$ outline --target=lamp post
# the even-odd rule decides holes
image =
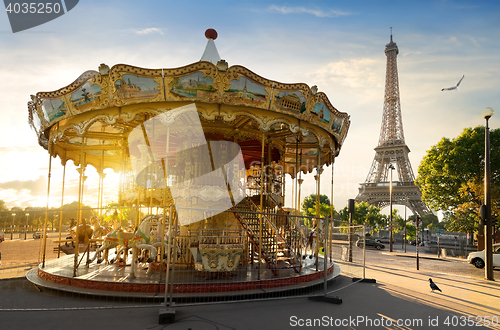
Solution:
[[[14,227],[15,215],[17,214],[13,213],[12,212],[13,221],[12,219],[11,234],[11,241],[13,238],[13,233]]]
[[[482,115],[486,119],[485,132],[485,161],[484,184],[485,201],[484,202],[486,207],[485,222],[485,279],[490,280],[494,280],[493,271],[492,246],[492,229],[491,206],[491,193],[490,180],[491,176],[490,159],[490,152],[489,129],[488,122],[494,113],[492,108],[487,107],[483,110]]]
[[[26,218],[25,233],[24,240],[26,240],[27,236],[28,221],[29,213],[26,213]]]
[[[390,219],[389,223],[390,233],[389,242],[390,248],[390,252],[393,252],[393,225],[392,206],[393,184],[392,179],[392,171],[395,169],[392,163],[390,163],[388,168],[391,170],[390,173]]]

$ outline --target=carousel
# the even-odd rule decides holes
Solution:
[[[38,285],[69,291],[132,294],[160,295],[168,291],[176,295],[188,294],[241,293],[259,289],[282,290],[298,285],[312,285],[326,276],[335,277],[340,271],[330,258],[318,256],[319,234],[311,258],[305,258],[308,231],[299,215],[300,185],[305,174],[315,175],[318,196],[323,166],[333,164],[346,137],[350,123],[348,114],[338,111],[318,88],[301,83],[289,84],[263,78],[243,66],[231,66],[219,56],[214,41],[218,36],[214,29],[205,32],[208,43],[200,61],[179,68],[147,69],[121,64],[111,66],[101,64],[97,71],[86,71],[71,84],[56,91],[36,93],[28,104],[30,124],[37,133],[39,144],[48,151],[51,160],[58,157],[65,169],[69,159],[74,163],[79,174],[78,206],[81,211],[85,192],[86,168],[93,166],[99,175],[99,191],[92,219],[84,219],[79,211],[70,237],[57,240],[60,245],[70,246],[71,254],[47,261],[45,255],[40,266],[27,274],[28,279]],[[105,223],[102,216],[106,169],[111,169],[121,177],[115,191],[118,199],[116,212],[133,209],[125,223]],[[285,208],[285,191],[292,194],[295,208]],[[312,220],[315,230],[323,226],[319,212]],[[291,177],[291,187],[285,187],[285,176]]]

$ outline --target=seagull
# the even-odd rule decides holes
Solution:
[[[460,83],[461,83],[464,77],[464,74],[462,77],[456,85],[456,86],[451,87],[447,88],[443,88],[442,91],[449,91],[453,90],[454,91],[458,91]]]
[[[442,292],[438,287],[432,280],[433,279],[429,278],[430,286],[432,290],[433,293],[435,291],[433,290],[437,290],[441,292]]]

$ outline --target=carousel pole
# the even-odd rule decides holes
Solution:
[[[77,216],[77,220],[75,232],[75,237],[76,235],[75,241],[74,262],[73,273],[73,277],[76,277],[78,261],[79,249],[79,228],[81,217],[82,190],[82,186],[83,186],[82,182],[84,170],[84,147],[85,137],[83,134],[82,137],[80,154],[80,158],[79,179],[79,187]]]
[[[99,173],[99,189],[98,196],[99,220],[102,221],[102,217],[103,211],[102,206],[103,208],[103,181],[105,176],[104,171],[104,150],[102,150],[101,163],[101,173]]]
[[[316,272],[318,269],[318,265],[319,243],[320,234],[319,230],[320,208],[320,175],[322,171],[321,168],[321,150],[322,149],[318,148],[318,159],[316,180],[317,182],[316,206],[316,217],[315,222],[316,222],[315,226],[317,231],[316,239],[315,258]]]
[[[295,207],[295,215],[298,215],[298,211],[297,210],[299,209],[298,202],[298,175],[299,171],[298,166],[298,144],[299,140],[297,135],[296,139],[296,143],[295,166],[295,184],[294,182],[295,190],[294,203],[293,203]]]
[[[169,221],[167,235],[168,240],[167,243],[167,258],[166,277],[165,281],[164,300],[165,307],[172,306],[172,302],[169,302],[168,292],[168,287],[170,271],[171,253],[170,254],[172,244],[171,243],[171,231],[173,215],[173,206],[174,205],[170,204],[169,209]],[[172,279],[172,284],[169,286],[172,287],[173,281]]]
[[[141,206],[140,202],[141,190],[139,185],[138,187],[137,201],[136,208],[136,218],[134,222],[135,227],[139,227],[138,226],[140,220],[141,212]]]
[[[45,266],[46,249],[47,231],[48,214],[49,206],[50,185],[51,173],[51,164],[52,156],[50,152],[51,146],[52,146],[49,139],[49,149],[48,147],[49,153],[49,168],[48,177],[47,198],[47,202],[46,206],[45,217],[43,233],[43,255],[42,268],[46,267]]]
[[[304,180],[300,177],[302,177],[301,172],[302,174],[301,167],[303,165],[300,165],[299,169],[298,167],[298,174],[297,172],[298,178],[298,203],[298,210],[299,210],[297,215],[301,215],[300,209],[301,191],[301,186]],[[302,244],[303,244],[302,234],[300,241],[299,239],[300,250],[301,252],[303,248]],[[302,164],[302,150],[301,148],[300,157],[300,164]],[[301,218],[299,218],[299,227],[301,224]],[[301,228],[298,228],[298,229],[300,233],[302,232]]]
[[[260,191],[260,202],[259,225],[259,250],[258,269],[259,269],[258,276],[258,280],[260,280],[261,265],[262,253],[262,221],[263,203],[264,178],[264,165],[265,159],[264,155],[265,149],[265,135],[263,132],[262,136],[262,140],[261,163],[261,176],[260,180],[261,184]]]
[[[62,188],[61,203],[61,207],[59,219],[59,234],[58,253],[58,257],[56,258],[60,258],[60,250],[61,242],[62,236],[61,238],[62,226],[63,209],[64,201],[65,179],[66,165],[66,161],[64,161],[63,168],[63,175]]]
[[[285,158],[284,154],[285,154],[284,152],[283,155],[279,155],[281,156],[279,157],[283,159],[282,164],[282,205],[284,208],[285,204],[285,199],[286,185],[285,187],[286,179],[286,169]]]
[[[125,180],[125,172],[126,152],[127,141],[128,140],[124,139],[123,140],[122,147],[123,145],[121,156],[122,156],[121,163],[121,170],[119,178],[119,184],[120,186],[118,200],[118,205],[122,207],[123,200]]]
[[[165,186],[164,190],[163,203],[163,212],[162,225],[159,232],[161,245],[160,246],[160,282],[161,280],[162,268],[164,260],[164,252],[165,254],[164,241],[165,234],[164,232],[165,228],[166,216],[166,203],[168,184],[168,167],[169,145],[170,137],[169,130],[169,126],[167,126],[166,150],[166,158],[162,158],[161,160],[164,177]],[[169,215],[169,225],[171,222],[171,212]],[[167,263],[167,269],[170,267],[169,263]],[[167,253],[170,253],[170,250],[167,250]],[[169,278],[167,277],[166,281]],[[166,292],[166,285],[165,290]],[[164,160],[167,159],[167,161]]]
[[[175,219],[173,218],[175,217],[171,216],[172,219],[174,219],[174,225],[172,237],[172,249],[173,249],[172,253],[174,256],[172,262],[172,276],[171,274],[172,280],[172,284],[170,288],[170,306],[174,305],[173,304],[173,284],[175,273],[175,266],[177,257],[177,253],[176,249],[177,245],[176,239],[178,223],[179,219],[178,218],[179,216],[177,212],[176,213]],[[169,241],[170,243],[170,239],[169,237]]]
[[[334,167],[335,157],[333,153],[333,150],[331,150],[331,162],[330,160],[331,166],[331,199],[330,216],[331,220],[330,225],[330,236],[334,235],[333,234],[333,228],[334,222],[333,218],[334,208]],[[332,248],[333,250],[332,241],[332,237],[329,238],[329,249],[330,255],[329,254],[330,261],[332,258]]]

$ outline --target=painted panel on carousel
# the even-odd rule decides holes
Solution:
[[[97,85],[98,84],[93,84],[89,81],[84,84],[81,88],[71,94],[71,102],[75,109],[81,111],[94,107],[98,105],[101,94],[101,86]]]
[[[264,105],[268,94],[263,86],[260,85],[243,76],[236,79],[231,80],[229,88],[225,93],[232,99],[246,104],[253,105]]]
[[[196,98],[207,98],[211,96],[211,94],[215,92],[213,85],[213,79],[210,77],[206,77],[203,72],[196,72],[185,76],[175,77],[170,84],[170,92],[177,96],[183,97]]]
[[[301,91],[280,91],[275,97],[275,104],[276,108],[283,111],[291,112],[296,114],[305,112],[306,108],[306,99],[303,95]]]
[[[317,116],[318,121],[328,124],[330,120],[331,116],[331,114],[329,110],[323,101],[320,102],[315,104],[314,108],[311,112]]]
[[[46,120],[50,122],[56,119],[65,115],[67,111],[67,107],[65,102],[58,98],[54,99],[44,99],[42,105],[42,110],[44,114]]]
[[[137,76],[128,74],[124,74],[122,78],[115,81],[115,86],[117,93],[118,97],[124,100],[137,100],[150,99],[155,97],[160,94],[159,83],[155,82],[154,78]]]
[[[341,132],[344,120],[343,118],[335,118],[333,121],[331,128],[334,133],[340,134]]]

